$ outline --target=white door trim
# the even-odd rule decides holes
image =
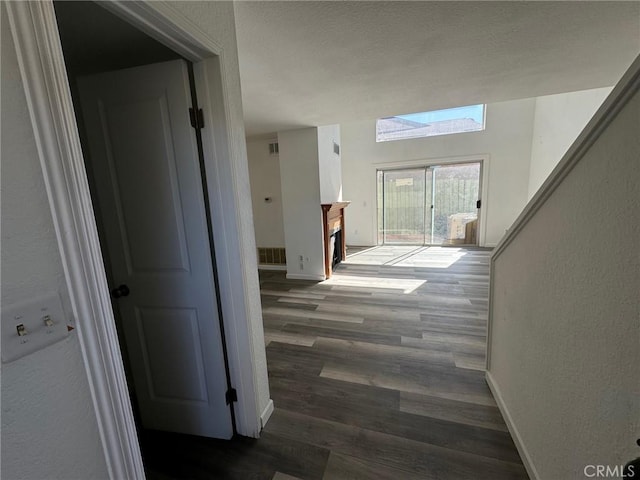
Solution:
[[[145,477],[123,368],[92,205],[53,5],[51,1],[36,2],[5,2],[22,78],[74,315],[77,320],[78,334],[110,477],[116,479]],[[210,149],[205,155],[210,191],[222,186],[211,199],[212,215],[224,223],[215,234],[224,319],[232,380],[240,401],[235,406],[237,431],[244,435],[257,436],[261,429],[251,319],[262,312],[253,312],[249,296],[257,294],[248,281],[255,254],[240,239],[252,236],[238,210],[236,165],[241,162],[244,152],[242,145],[232,134],[244,138],[244,132],[231,131],[227,126],[232,123],[228,97],[225,87],[225,73],[222,65],[223,49],[190,21],[167,4],[159,2],[130,2],[114,1],[101,4],[192,61],[207,71],[209,86],[222,102],[217,105],[210,104],[215,95],[209,95],[200,102],[209,112],[219,133],[208,141]]]

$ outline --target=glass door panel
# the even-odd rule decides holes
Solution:
[[[378,228],[377,229],[377,245],[384,245],[384,214],[383,216],[384,209],[384,172],[379,169],[376,173],[376,181],[377,203],[377,212],[376,210]]]
[[[382,238],[384,244],[424,244],[425,240],[426,211],[425,168],[382,171]]]
[[[477,202],[480,197],[480,163],[459,164],[433,167],[432,221],[433,227],[431,238],[428,242],[435,245],[478,245],[478,213]]]
[[[434,192],[433,179],[433,169],[429,167],[425,167],[425,235],[424,244],[427,245],[432,243],[432,232],[434,231],[433,212],[433,196]]]

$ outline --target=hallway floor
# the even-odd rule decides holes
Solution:
[[[527,479],[526,471],[484,379],[484,365],[489,275],[489,251],[422,247],[418,256],[390,262],[357,262],[359,256],[366,261],[366,252],[356,253],[339,266],[331,279],[321,283],[287,280],[283,272],[260,272],[271,397],[277,407],[259,440],[241,438],[226,442],[156,433],[144,434],[150,478],[291,479]]]

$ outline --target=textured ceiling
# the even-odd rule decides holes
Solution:
[[[512,1],[508,2],[352,1],[255,2],[241,1],[235,4],[239,56],[246,129],[249,136],[304,126],[320,125],[470,104],[494,102],[613,85],[640,52],[640,2],[544,2]]]

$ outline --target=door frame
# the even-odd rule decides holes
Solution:
[[[108,470],[111,478],[145,478],[144,470],[115,325],[106,277],[57,25],[53,4],[51,0],[38,2],[5,2],[18,60],[73,312]],[[257,437],[274,408],[270,399],[263,411],[259,411],[260,387],[266,385],[266,363],[260,357],[264,354],[263,331],[254,327],[261,319],[257,267],[251,220],[251,204],[241,198],[244,180],[248,184],[242,116],[230,99],[226,87],[233,79],[227,78],[224,65],[225,50],[190,20],[168,4],[159,2],[132,2],[116,0],[99,4],[193,62],[200,103],[206,113],[205,123],[216,128],[203,129],[203,144],[212,219],[214,225],[221,298],[232,382],[238,393],[238,402],[234,404],[237,432],[243,435]]]
[[[471,163],[480,163],[480,193],[481,207],[478,212],[478,242],[477,246],[482,247],[486,246],[486,215],[488,203],[489,170],[490,164],[490,154],[473,155],[452,157],[422,159],[403,162],[391,162],[379,163],[374,165],[374,176],[380,171],[386,171],[399,170],[413,168],[426,168],[436,166],[440,166]],[[373,195],[372,204],[376,205],[373,214],[373,220],[372,224],[374,229],[373,238],[377,239],[379,226],[378,221],[377,181],[376,179]]]

